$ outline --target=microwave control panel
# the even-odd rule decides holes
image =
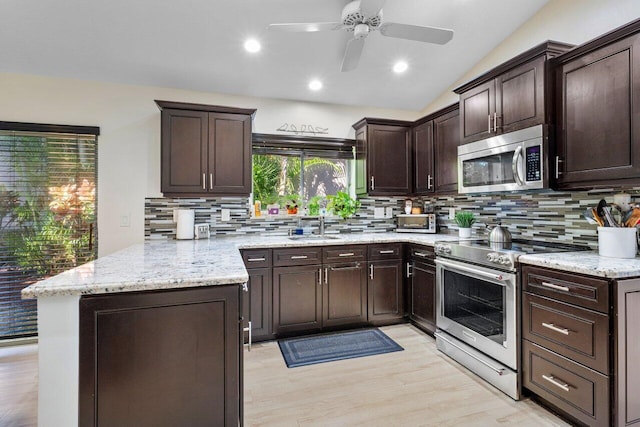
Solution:
[[[526,147],[525,167],[526,171],[526,181],[539,181],[542,179],[541,172],[542,167],[541,156],[541,146],[539,145],[532,146]]]

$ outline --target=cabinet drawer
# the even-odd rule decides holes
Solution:
[[[323,262],[341,262],[362,261],[366,261],[366,246],[360,245],[355,246],[345,246],[327,247],[323,248]]]
[[[523,269],[523,291],[548,297],[598,311],[608,313],[609,309],[609,282],[606,280],[567,273],[537,267],[525,266]]]
[[[605,426],[609,425],[609,378],[536,345],[524,339],[523,344],[523,385],[530,390],[550,403],[583,423],[590,425]]]
[[[523,337],[604,374],[609,373],[609,319],[606,315],[534,295],[524,293],[523,304]]]
[[[299,247],[301,248],[273,249],[273,266],[291,266],[300,265],[321,264],[322,260],[321,253],[322,255],[322,248],[318,247]]]
[[[413,258],[423,260],[429,262],[430,260],[432,263],[435,257],[434,248],[429,246],[410,246],[410,257]]]
[[[368,260],[371,261],[375,260],[392,259],[402,258],[402,244],[398,243],[397,244],[393,244],[383,244],[369,245],[368,250]]]
[[[242,250],[242,256],[246,269],[259,268],[271,267],[271,249],[258,249],[256,250]]]

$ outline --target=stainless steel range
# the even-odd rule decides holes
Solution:
[[[589,249],[581,246],[522,240],[514,240],[508,243],[490,243],[484,240],[462,240],[453,242],[435,242],[437,292],[436,323],[438,329],[435,333],[437,348],[474,372],[514,399],[520,399],[520,311],[519,256],[523,254],[576,251]]]

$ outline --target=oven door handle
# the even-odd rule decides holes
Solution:
[[[457,345],[453,342],[445,338],[442,333],[438,333],[437,330],[434,334],[436,337],[446,342],[460,351],[492,370],[497,374],[501,376],[505,374],[505,368],[498,368],[487,362],[472,354],[461,347]]]
[[[490,273],[486,272],[473,268],[462,266],[456,263],[454,263],[441,259],[437,259],[436,263],[452,269],[460,271],[474,275],[490,279],[495,281],[504,282],[508,280],[508,278],[505,278],[502,274],[496,273]],[[501,286],[505,286],[503,283]]]

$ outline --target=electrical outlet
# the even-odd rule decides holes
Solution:
[[[452,220],[455,218],[455,209],[454,207],[450,207],[449,210],[449,219]]]
[[[121,214],[120,219],[120,227],[130,227],[130,214],[128,213],[124,214]]]
[[[393,216],[393,207],[386,207],[385,218],[392,218]]]
[[[385,216],[385,211],[383,207],[375,207],[374,210],[374,218],[377,219],[383,219]]]
[[[226,222],[226,221],[230,221],[230,209],[222,209],[221,212],[221,221]]]

